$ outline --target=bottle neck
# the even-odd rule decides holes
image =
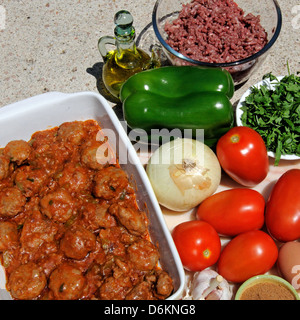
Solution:
[[[117,64],[117,65],[124,69],[133,69],[138,67],[141,63],[141,57],[134,40],[130,40],[128,41],[116,41],[117,53],[116,51],[115,60]]]
[[[134,53],[136,52],[136,45],[134,39],[123,41],[125,40],[121,41],[117,39],[116,40],[116,44],[118,55],[121,55],[124,50],[131,51]]]

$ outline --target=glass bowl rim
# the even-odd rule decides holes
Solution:
[[[250,62],[250,61],[254,60],[259,57],[270,49],[273,45],[279,36],[281,30],[282,24],[282,15],[280,7],[277,0],[272,0],[276,10],[277,16],[277,22],[276,29],[272,37],[268,43],[259,51],[252,55],[246,58],[239,60],[227,63],[212,63],[204,62],[192,59],[176,51],[170,46],[166,43],[159,31],[156,23],[156,19],[158,7],[162,0],[157,0],[154,6],[152,14],[152,23],[155,34],[159,41],[165,48],[167,50],[176,57],[195,65],[210,67],[230,67],[239,65]]]

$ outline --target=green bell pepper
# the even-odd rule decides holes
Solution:
[[[231,75],[227,70],[219,68],[202,68],[194,66],[167,66],[140,72],[131,77],[124,83],[120,93],[120,100],[123,102],[128,96],[136,91],[147,91],[170,97],[179,97],[183,95],[195,92],[212,91],[217,91],[222,92],[232,99],[234,92],[234,84]]]
[[[197,129],[204,129],[204,142],[211,147],[215,145],[218,139],[230,129],[233,125],[233,109],[230,100],[234,92],[234,85],[231,76],[226,70],[214,68],[207,69],[191,66],[184,66],[180,67],[170,66],[144,71],[136,74],[129,78],[123,85],[120,92],[120,99],[123,104],[123,114],[128,126],[132,129],[144,129],[151,136],[151,129],[191,129],[195,137]]]

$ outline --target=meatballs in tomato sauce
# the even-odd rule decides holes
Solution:
[[[159,251],[150,239],[146,212],[139,209],[136,199],[136,194],[124,169],[118,164],[117,159],[98,123],[93,120],[66,122],[57,127],[34,133],[29,141],[17,140],[10,142],[0,150],[0,255],[7,277],[7,288],[13,299],[24,300],[40,299],[65,300],[91,299],[95,300],[112,299],[166,299],[173,290],[172,278],[166,273],[162,273],[158,263]]]

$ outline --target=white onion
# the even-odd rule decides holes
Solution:
[[[178,139],[168,142],[159,147],[153,154],[149,160],[146,171],[158,201],[163,206],[174,211],[187,211],[195,207],[215,192],[220,183],[221,175],[221,168],[218,160],[214,152],[207,146],[203,143],[197,140],[184,138],[178,138]]]

